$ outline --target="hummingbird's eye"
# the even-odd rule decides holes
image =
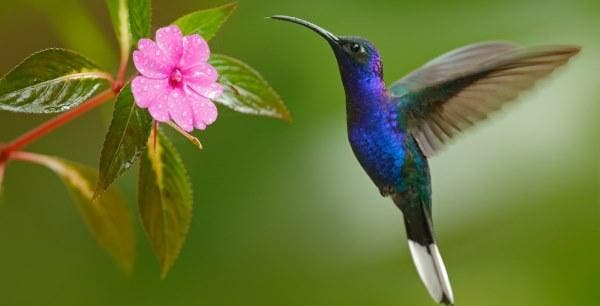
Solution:
[[[362,51],[363,49],[363,48],[360,44],[356,43],[352,43],[350,46],[350,51],[353,53],[358,53]]]

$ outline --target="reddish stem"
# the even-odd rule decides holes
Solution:
[[[27,132],[6,145],[0,144],[0,192],[2,187],[2,182],[7,163],[9,159],[13,159],[26,161],[43,164],[48,159],[41,155],[19,151],[31,143],[48,134],[65,124],[90,111],[119,94],[124,86],[129,58],[129,54],[128,50],[122,50],[121,59],[116,81],[111,78],[112,88],[102,92],[76,108],[55,117],[43,123],[37,127]]]
[[[0,156],[6,156],[11,154],[9,153],[22,149],[31,143],[53,131],[59,127],[71,121],[81,115],[97,107],[118,94],[113,89],[109,89],[92,98],[78,107],[72,110],[55,117],[17,138],[5,146],[0,153]]]
[[[159,122],[155,121],[153,123],[152,135],[153,143],[153,150],[156,150],[157,140],[157,135],[158,123]]]
[[[129,52],[122,52],[120,62],[119,69],[117,74],[117,78],[114,84],[115,84],[114,87],[119,87],[117,91],[121,91],[120,90],[124,85],[125,78],[128,64],[129,60]]]
[[[7,160],[0,158],[0,194],[2,191],[2,185],[5,171]]]

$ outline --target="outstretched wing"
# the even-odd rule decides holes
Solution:
[[[450,52],[433,60],[392,85],[389,91],[398,107],[401,120],[405,120],[411,133],[417,140],[421,149],[426,156],[434,155],[453,137],[476,122],[487,118],[487,114],[501,108],[503,104],[514,99],[520,92],[530,87],[539,79],[549,74],[556,68],[564,64],[581,49],[577,46],[561,45],[538,46],[525,48],[506,42],[487,42],[467,46]]]

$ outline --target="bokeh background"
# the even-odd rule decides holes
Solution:
[[[206,148],[200,153],[181,138],[174,137],[193,178],[195,198],[194,216],[187,242],[176,265],[165,280],[160,279],[157,264],[139,226],[136,271],[128,278],[92,239],[60,181],[44,168],[14,163],[8,168],[5,192],[0,202],[0,305],[114,305],[245,305],[275,306],[288,305],[434,305],[419,280],[409,256],[401,216],[389,200],[382,198],[354,159],[346,139],[344,95],[333,56],[324,41],[305,29],[263,19],[271,14],[288,14],[307,18],[339,34],[357,34],[371,39],[379,48],[385,61],[386,80],[391,82],[447,50],[475,41],[503,39],[530,45],[541,43],[569,43],[584,46],[581,55],[489,121],[465,134],[431,161],[434,196],[434,216],[440,245],[454,287],[457,305],[600,305],[600,212],[599,205],[600,147],[600,1],[402,1],[242,0],[237,12],[212,43],[213,50],[241,58],[260,70],[284,98],[295,118],[292,124],[242,115],[223,109],[219,121],[201,136]],[[66,47],[80,51],[106,67],[116,67],[116,42],[102,0],[24,0],[0,2],[0,72],[5,73],[30,53],[48,47]],[[107,125],[108,107],[91,113],[31,146],[32,151],[57,155],[95,166]],[[224,2],[179,0],[154,0],[154,26],[163,25],[192,10],[211,7]],[[0,113],[0,142],[12,138],[48,117]],[[131,173],[118,181],[135,210],[135,177]]]

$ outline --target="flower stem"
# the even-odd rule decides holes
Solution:
[[[182,129],[176,124],[171,121],[167,121],[167,124],[170,126],[182,135],[194,145],[199,149],[203,149],[203,147],[200,141],[197,137],[195,137]]]
[[[157,121],[153,121],[153,125],[151,133],[153,148],[153,150],[156,150],[157,141],[158,127],[158,123]]]
[[[1,151],[0,155],[9,155],[13,152],[21,149],[65,124],[71,121],[81,115],[97,107],[118,94],[113,89],[109,89],[92,98],[78,107],[55,117],[24,134],[6,145]]]
[[[118,92],[124,86],[125,82],[125,78],[127,70],[128,62],[129,56],[128,58],[128,53],[122,55],[121,58],[119,69],[117,74],[117,78],[115,82],[114,81],[113,89]]]
[[[7,161],[2,159],[0,159],[0,195],[2,192],[2,185],[5,172],[6,165]]]

